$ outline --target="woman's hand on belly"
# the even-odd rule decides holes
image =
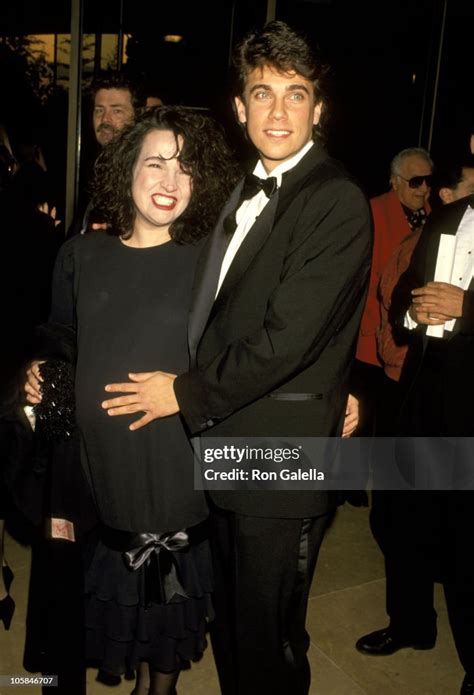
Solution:
[[[136,430],[156,419],[179,413],[179,406],[175,396],[173,385],[176,375],[158,371],[141,373],[129,373],[130,382],[115,384],[109,384],[105,386],[105,391],[109,393],[116,393],[127,394],[102,402],[102,408],[106,409],[109,416],[116,416],[142,412],[145,414],[129,426],[129,430]]]

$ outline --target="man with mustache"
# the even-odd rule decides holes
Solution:
[[[137,90],[130,80],[125,75],[118,73],[111,73],[107,76],[98,78],[92,83],[91,92],[93,103],[93,125],[95,137],[99,145],[103,147],[113,140],[124,127],[134,121],[136,109],[142,105]]]
[[[138,86],[126,75],[118,72],[110,71],[95,78],[91,84],[90,95],[93,109],[92,114],[92,122],[95,138],[100,150],[113,140],[125,127],[134,121],[137,111],[145,105],[144,96]],[[104,228],[102,221],[95,218],[93,208],[86,198],[79,207],[67,234],[68,237],[91,230]],[[86,169],[90,168],[86,164]]]

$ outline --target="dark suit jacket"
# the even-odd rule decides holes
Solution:
[[[453,333],[446,332],[443,339],[426,337],[426,325],[409,332],[410,346],[401,376],[401,383],[408,393],[407,402],[404,409],[403,434],[460,434],[472,436],[474,432],[471,401],[474,378],[473,360],[474,354],[474,284],[472,280],[464,296],[462,317],[457,319]],[[421,286],[434,279],[437,256],[441,234],[455,234],[468,205],[474,206],[474,196],[470,196],[447,205],[430,215],[426,223],[408,269],[401,277],[394,291],[389,317],[398,332],[403,333],[403,319],[411,303],[411,290]],[[441,413],[439,402],[445,404]]]
[[[191,432],[222,437],[251,436],[339,436],[341,431],[348,389],[347,382],[367,286],[371,249],[371,227],[367,200],[339,164],[328,157],[320,145],[316,143],[295,168],[283,175],[282,186],[271,198],[240,247],[226,276],[215,303],[214,297],[225,245],[223,220],[237,205],[242,182],[238,185],[225,207],[198,267],[189,327],[190,348],[194,366],[175,380],[175,391],[182,413]],[[293,492],[219,491],[211,494],[218,505],[247,515],[300,518],[317,515],[327,510],[328,494],[311,491]]]

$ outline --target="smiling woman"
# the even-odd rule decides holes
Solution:
[[[100,539],[86,576],[86,643],[88,659],[100,664],[102,671],[116,677],[133,668],[139,672],[134,695],[171,695],[182,666],[200,655],[205,647],[205,625],[213,614],[210,597],[213,585],[206,531],[207,505],[202,491],[193,490],[193,452],[179,415],[167,418],[137,432],[129,431],[130,417],[112,418],[100,407],[106,383],[128,380],[129,371],[145,373],[157,365],[175,374],[188,369],[187,322],[195,264],[202,244],[196,243],[210,231],[238,173],[220,127],[210,119],[178,108],[164,107],[146,115],[106,147],[97,164],[94,198],[110,225],[109,233],[95,232],[76,237],[64,245],[56,266],[51,320],[77,329],[76,418],[85,445],[83,460],[101,519]]]
[[[183,174],[190,174],[192,182],[192,193],[188,203],[169,225],[169,236],[179,244],[193,243],[205,236],[213,226],[227,195],[238,176],[238,170],[220,127],[211,119],[186,109],[164,106],[147,113],[133,125],[125,129],[122,136],[103,151],[95,167],[96,174],[93,189],[94,205],[110,224],[110,233],[126,239],[132,235],[137,215],[137,207],[131,193],[133,179],[144,167],[139,155],[154,157],[147,163],[149,168],[163,171],[165,166],[178,167]],[[166,130],[169,136],[162,135]],[[157,145],[159,150],[152,151]],[[160,146],[166,147],[162,152]],[[171,132],[172,140],[168,140]]]
[[[187,207],[191,197],[191,175],[183,167],[179,159],[183,144],[183,136],[176,138],[172,130],[153,130],[146,135],[133,173],[132,194],[136,210],[136,214],[132,234],[126,243],[131,246],[150,246],[170,240],[169,228],[174,221],[179,218]]]

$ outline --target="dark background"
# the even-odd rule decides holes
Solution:
[[[331,119],[329,129],[329,148],[359,179],[370,196],[388,189],[388,167],[391,159],[401,148],[419,145],[428,147],[443,11],[447,9],[431,150],[435,163],[467,153],[474,112],[472,33],[474,25],[474,3],[464,0],[392,0],[388,2],[344,0],[277,0],[275,17],[303,30],[320,45],[326,60],[332,66]],[[84,0],[84,34],[117,33],[121,30],[132,36],[128,44],[126,69],[154,81],[167,102],[206,107],[225,125],[232,142],[241,144],[228,101],[227,78],[230,45],[251,27],[264,24],[267,8],[266,0],[177,0],[164,2],[144,0]],[[31,93],[24,63],[0,44],[0,73],[2,88],[0,118],[17,138],[32,136],[42,143],[50,165],[59,179],[63,174],[67,132],[67,94],[57,88],[42,105]],[[0,11],[0,37],[50,33],[70,33],[70,9],[66,0],[23,2],[2,0]],[[82,115],[84,149],[90,145],[90,115],[85,101]],[[163,35],[180,33],[185,39],[176,45],[163,42]]]

